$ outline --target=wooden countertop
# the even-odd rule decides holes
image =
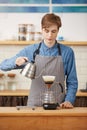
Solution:
[[[26,108],[18,110],[17,111],[16,107],[0,107],[0,129],[3,130],[30,130],[28,129],[33,130],[87,130],[87,108],[79,107],[75,107],[72,109],[63,109],[49,110],[45,110],[41,107],[42,108],[35,108],[35,110],[32,110],[32,108]]]
[[[55,110],[45,110],[41,107],[36,107],[35,110],[32,110],[32,108],[26,107],[24,107],[19,110],[18,111],[16,107],[0,107],[0,116],[15,116],[13,115],[18,116],[18,115],[21,116],[39,116],[37,115],[42,116],[53,116],[51,115],[58,116],[70,116],[68,115],[73,116],[83,116],[87,117],[87,108],[85,107],[75,107],[72,109],[63,109],[59,108]]]
[[[0,91],[0,96],[28,96],[29,94],[29,90],[28,89],[26,90],[22,89],[18,90],[20,89],[16,90],[6,90]],[[87,96],[87,92],[84,92],[78,91],[76,95],[77,96],[83,96],[83,97]]]

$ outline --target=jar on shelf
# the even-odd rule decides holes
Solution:
[[[26,33],[27,31],[27,24],[19,24],[18,27],[18,32],[21,33]]]
[[[41,41],[42,39],[42,33],[40,32],[35,32],[34,40],[37,41]]]
[[[34,30],[34,25],[32,24],[27,24],[27,33],[35,31]]]
[[[0,90],[4,90],[5,88],[5,82],[4,77],[4,73],[0,73]]]
[[[17,84],[16,77],[15,79],[16,75],[17,74],[12,73],[8,73],[7,76],[8,77],[7,82],[7,88],[10,90],[16,90]]]
[[[26,33],[18,33],[18,40],[21,41],[26,41]]]
[[[21,41],[25,41],[26,39],[27,28],[27,24],[19,24],[18,27],[18,40]]]
[[[36,33],[32,32],[28,32],[26,35],[26,40],[29,41],[34,40],[34,34]]]

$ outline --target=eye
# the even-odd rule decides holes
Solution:
[[[45,28],[45,32],[48,33],[50,31],[46,29]]]
[[[52,33],[56,33],[56,30],[53,30]]]

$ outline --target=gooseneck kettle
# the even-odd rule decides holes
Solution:
[[[40,43],[37,49],[34,51],[33,56],[33,60],[31,62],[27,62],[27,63],[23,69],[22,69],[20,73],[24,76],[28,78],[33,79],[35,78],[36,70],[35,58],[38,53],[39,55],[39,51],[40,49],[41,43]]]
[[[32,62],[28,62],[23,69],[22,69],[20,73],[24,76],[28,78],[33,79],[35,78],[36,68],[35,62],[31,61]]]

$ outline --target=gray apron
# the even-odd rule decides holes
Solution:
[[[32,80],[30,91],[29,93],[27,105],[30,106],[42,106],[42,96],[44,92],[45,92],[47,88],[42,78],[43,75],[51,75],[56,76],[55,80],[53,84],[50,89],[53,91],[55,96],[56,102],[60,104],[60,103],[64,101],[65,95],[65,91],[64,78],[65,80],[64,75],[64,70],[62,58],[60,54],[58,55],[60,56],[46,56],[36,55],[35,59],[36,67],[36,78]],[[62,89],[61,87],[62,85]]]

